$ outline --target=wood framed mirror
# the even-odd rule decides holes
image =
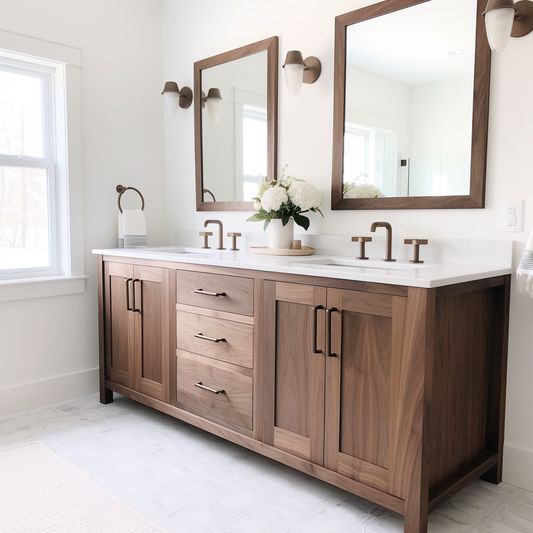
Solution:
[[[264,178],[277,179],[278,78],[279,48],[278,37],[273,37],[199,61],[194,64],[196,196],[197,211],[253,211],[252,197],[256,197],[259,185]]]
[[[482,15],[487,0],[386,0],[337,17],[335,32],[334,128],[333,141],[332,210],[432,209],[484,208],[485,192],[491,56]]]

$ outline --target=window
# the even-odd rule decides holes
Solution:
[[[69,274],[69,265],[65,253],[66,244],[62,238],[68,221],[64,191],[66,190],[66,162],[57,155],[64,152],[64,109],[65,105],[64,82],[64,65],[40,60],[30,61],[24,56],[18,58],[13,54],[3,56],[0,51],[0,279],[51,277]]]
[[[242,138],[243,142],[242,155],[242,191],[244,200],[249,200],[257,195],[260,184],[267,175],[267,112],[265,108],[258,107],[244,104],[242,111]]]

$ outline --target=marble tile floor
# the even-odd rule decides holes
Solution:
[[[403,531],[402,519],[380,508],[314,479],[121,397],[109,406],[100,405],[94,394],[68,403],[43,408],[0,420],[0,446],[39,439],[66,460],[87,472],[97,483],[171,532],[190,533],[394,533]],[[431,515],[430,533],[533,533],[533,493],[504,484],[497,487],[478,481]]]

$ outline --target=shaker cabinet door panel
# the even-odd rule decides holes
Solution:
[[[134,350],[134,326],[133,315],[130,310],[132,297],[133,268],[131,265],[114,263],[105,263],[105,337],[106,371],[107,379],[130,388],[133,384]]]
[[[169,341],[170,319],[169,292],[169,271],[161,268],[135,266],[133,287],[134,299],[135,337],[135,387],[138,391],[160,400],[168,401],[169,387],[169,358],[170,350]]]
[[[269,282],[264,283],[271,288],[264,293],[271,295],[265,300],[265,317],[275,339],[271,344],[270,353],[266,354],[272,369],[271,396],[273,403],[265,441],[278,448],[318,464],[323,464],[324,408],[325,365],[324,350],[325,327],[324,312],[326,301],[326,289],[305,285]],[[322,307],[315,312],[317,306]]]
[[[405,316],[405,298],[343,290],[329,289],[328,294],[328,307],[331,311],[331,350],[333,357],[328,357],[326,365],[326,466],[344,475],[388,492],[392,491],[393,471],[395,460],[394,448],[397,437],[399,414],[399,382],[401,378],[402,342]]]

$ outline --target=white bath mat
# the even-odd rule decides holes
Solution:
[[[9,448],[0,448],[0,533],[162,533],[163,529],[150,523],[131,508],[121,503],[91,480],[84,472],[65,462],[42,443],[36,442]]]

